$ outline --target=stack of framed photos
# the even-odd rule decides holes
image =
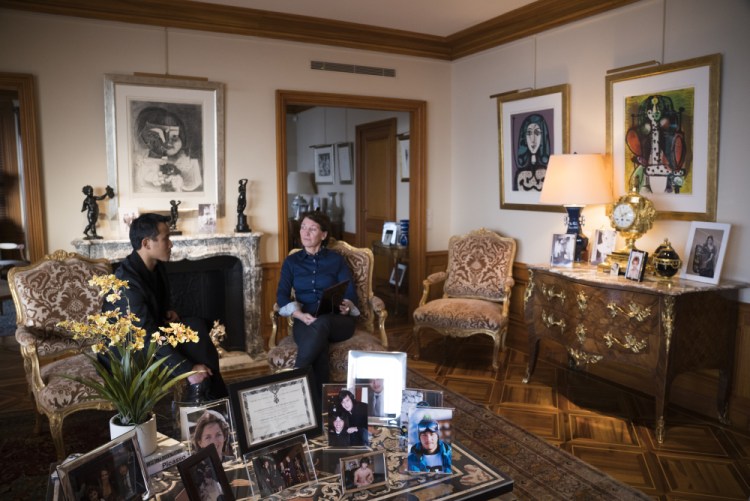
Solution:
[[[175,500],[236,499],[297,496],[323,488],[336,490],[339,497],[363,491],[362,495],[390,493],[389,475],[452,474],[452,408],[443,407],[442,391],[406,388],[406,354],[401,352],[371,352],[349,351],[347,383],[322,385],[322,393],[312,386],[311,369],[296,369],[228,384],[229,397],[204,403],[174,403],[172,441],[179,444],[184,454],[175,459],[177,464],[150,475],[133,432],[59,466],[57,472],[66,499],[83,499],[89,491],[98,498]]]

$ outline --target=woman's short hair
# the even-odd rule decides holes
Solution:
[[[323,240],[322,245],[325,246],[327,245],[330,237],[331,229],[331,222],[327,215],[322,212],[318,211],[310,211],[303,214],[300,220],[304,220],[306,218],[318,224],[323,232],[327,232],[327,237]]]
[[[198,420],[194,432],[192,439],[192,443],[196,450],[202,449],[200,443],[201,437],[206,426],[215,423],[220,425],[224,437],[224,442],[220,455],[226,454],[229,435],[229,426],[225,418],[221,414],[216,411],[210,410],[206,410]]]

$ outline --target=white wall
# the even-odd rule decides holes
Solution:
[[[219,34],[158,28],[37,14],[0,9],[0,71],[30,73],[37,77],[47,239],[49,249],[73,249],[69,242],[81,236],[87,220],[81,211],[83,185],[91,184],[99,194],[107,183],[105,143],[103,81],[105,73],[130,74],[138,72],[199,76],[226,84],[226,200],[228,217],[220,221],[218,231],[231,232],[236,224],[235,208],[238,179],[249,178],[247,214],[252,230],[264,232],[260,259],[265,262],[278,260],[276,161],[275,90],[280,89],[413,99],[428,102],[428,126],[429,192],[447,193],[450,167],[450,63],[424,59]],[[318,60],[394,68],[398,76],[390,78],[309,70],[310,60]],[[428,236],[430,248],[443,248],[451,230],[443,225]],[[435,212],[447,221],[450,208],[440,196]],[[107,238],[118,232],[101,226],[99,233]],[[180,224],[191,224],[181,218]]]
[[[226,187],[229,218],[219,223],[225,232],[233,229],[237,179],[250,178],[247,212],[252,229],[265,232],[262,261],[278,261],[274,90],[282,89],[370,95],[425,100],[428,104],[427,250],[446,249],[448,236],[482,226],[500,231],[519,240],[518,261],[531,263],[548,261],[550,234],[563,230],[563,214],[499,209],[497,114],[492,94],[529,87],[541,88],[568,82],[571,87],[571,151],[605,152],[605,71],[653,59],[672,62],[714,53],[723,54],[717,221],[733,224],[722,277],[750,281],[750,225],[745,219],[750,210],[746,117],[750,116],[750,100],[745,98],[750,85],[750,3],[746,0],[644,0],[626,7],[450,63],[431,60],[219,34],[157,28],[0,10],[0,71],[29,73],[37,75],[44,183],[45,214],[50,249],[70,248],[70,241],[81,236],[86,216],[80,212],[82,185],[93,184],[99,192],[107,184],[104,136],[103,74],[147,72],[206,77],[226,84]],[[311,59],[396,68],[396,79],[308,70]],[[679,251],[685,247],[690,222],[660,221],[637,243],[650,251],[667,236]],[[586,208],[586,233],[607,224],[602,206]]]
[[[722,277],[750,282],[750,225],[746,219],[750,211],[750,170],[747,165],[747,127],[745,117],[750,116],[750,101],[746,97],[750,84],[750,3],[745,0],[670,0],[666,1],[666,18],[663,0],[645,0],[629,6],[454,62],[452,82],[452,192],[451,232],[459,234],[482,225],[519,239],[517,260],[528,263],[548,262],[552,233],[564,231],[563,213],[500,210],[497,108],[490,95],[525,88],[542,88],[567,83],[571,85],[570,150],[582,153],[604,153],[606,148],[605,79],[607,70],[652,60],[668,63],[716,53],[723,54],[717,222],[733,224]],[[641,248],[651,251],[667,236],[683,258],[691,222],[657,221],[649,232],[636,243]],[[590,236],[596,228],[610,227],[602,205],[584,209],[587,221],[583,231]],[[750,295],[746,290],[743,301],[747,302]],[[662,36],[664,32],[664,54],[662,58]]]

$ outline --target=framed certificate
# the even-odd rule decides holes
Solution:
[[[321,433],[319,401],[313,395],[311,383],[311,372],[309,368],[294,370],[234,383],[228,385],[232,410],[235,417],[239,447],[243,454],[301,434],[316,436]]]

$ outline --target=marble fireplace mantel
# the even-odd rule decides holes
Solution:
[[[241,262],[243,279],[244,305],[245,346],[247,354],[255,361],[266,359],[260,327],[260,317],[262,270],[259,254],[259,245],[262,232],[249,233],[170,236],[173,245],[171,261],[196,260],[217,256],[234,256]],[[90,258],[104,258],[112,263],[120,261],[130,254],[132,247],[129,240],[87,240],[79,239],[71,242],[77,253]]]

